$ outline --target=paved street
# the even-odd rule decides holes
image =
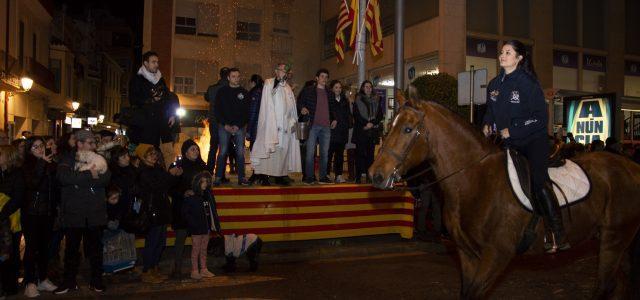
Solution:
[[[228,298],[291,299],[456,299],[459,293],[459,276],[456,258],[440,244],[421,242],[410,242],[381,238],[381,243],[375,243],[375,239],[365,241],[349,242],[339,245],[326,243],[310,244],[312,249],[293,249],[289,246],[281,247],[266,247],[262,265],[257,273],[245,273],[246,265],[239,265],[239,272],[231,276],[224,275],[218,267],[211,268],[218,276],[211,280],[199,281],[168,282],[160,285],[142,285],[133,272],[107,277],[109,291],[103,296],[108,299],[205,299]],[[595,265],[597,261],[593,245],[588,245],[575,251],[556,257],[545,256],[520,258],[513,263],[492,294],[491,299],[585,299],[589,297],[595,278]],[[78,294],[55,298],[62,299],[78,299],[96,296],[83,286]],[[212,266],[219,266],[223,261],[211,261]],[[579,258],[569,259],[572,255]]]

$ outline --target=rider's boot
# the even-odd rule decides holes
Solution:
[[[548,253],[555,253],[559,250],[566,250],[570,248],[570,245],[567,239],[562,219],[559,203],[550,184],[547,183],[542,190],[538,194],[538,200],[545,225],[545,228],[549,228],[551,232],[550,239],[545,244],[545,251]]]

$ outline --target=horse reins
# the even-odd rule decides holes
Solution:
[[[392,176],[399,179],[403,179],[399,174],[400,168],[407,157],[411,148],[412,148],[418,139],[419,136],[424,135],[426,140],[428,136],[425,129],[424,120],[425,113],[412,107],[404,105],[403,108],[411,109],[420,116],[420,122],[414,132],[415,132],[410,141],[408,146],[404,150],[401,155],[394,152],[386,148],[384,144],[383,144],[379,152],[386,152],[397,160],[397,163],[393,170]],[[406,185],[402,190],[423,189],[429,187],[449,178],[482,161],[492,153],[491,151],[487,151],[487,153],[479,159],[466,166],[463,167],[447,175],[427,184],[422,184],[415,188],[411,188]],[[429,166],[429,167],[419,172],[404,179],[405,182],[415,179],[433,170],[433,166]],[[425,130],[425,134],[421,132]]]

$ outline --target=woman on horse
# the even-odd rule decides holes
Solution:
[[[531,201],[535,212],[543,217],[546,229],[551,232],[551,239],[544,245],[548,253],[554,253],[558,250],[564,250],[570,248],[566,238],[559,204],[550,183],[548,168],[549,149],[547,132],[548,114],[546,103],[532,63],[531,58],[523,43],[517,40],[510,40],[504,44],[499,56],[499,61],[501,68],[500,74],[489,83],[487,90],[487,111],[484,117],[483,133],[488,136],[494,133],[502,137],[505,148],[515,149],[528,159],[531,172],[533,197]]]

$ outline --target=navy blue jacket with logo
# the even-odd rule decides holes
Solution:
[[[487,110],[484,117],[483,123],[490,126],[494,126],[497,131],[508,128],[511,138],[516,139],[524,138],[547,129],[548,114],[543,92],[537,80],[521,69],[517,69],[509,74],[505,74],[504,70],[490,82],[487,88]]]

